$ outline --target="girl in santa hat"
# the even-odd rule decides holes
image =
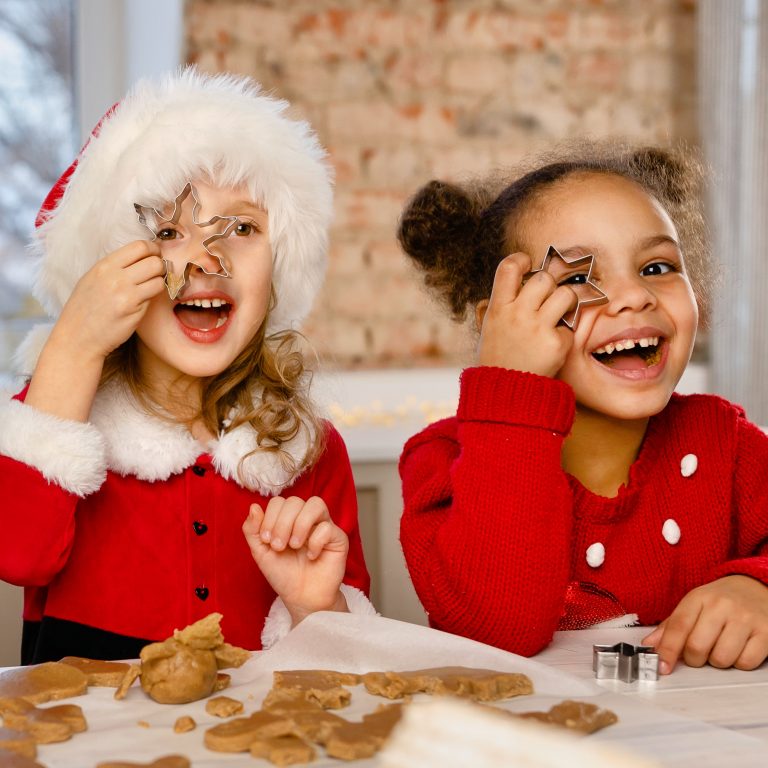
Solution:
[[[308,313],[324,275],[333,183],[324,152],[308,125],[285,116],[286,103],[265,95],[254,81],[225,75],[207,76],[188,69],[158,81],[142,81],[102,119],[79,157],[51,191],[38,218],[36,294],[55,321],[31,333],[19,355],[31,377],[24,391],[0,407],[0,579],[26,587],[22,655],[25,664],[74,655],[102,658],[136,657],[142,646],[217,610],[227,641],[253,650],[268,645],[314,610],[374,611],[364,595],[369,585],[358,528],[355,492],[347,453],[338,432],[320,417],[308,394],[308,377],[294,328]]]

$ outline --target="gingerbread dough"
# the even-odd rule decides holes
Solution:
[[[325,747],[329,756],[347,760],[353,760],[371,757],[381,748],[400,719],[402,714],[402,704],[383,705],[373,713],[364,716],[361,722],[349,722],[333,731]]]
[[[12,753],[28,758],[32,758],[36,757],[37,751],[36,743],[31,734],[2,726],[0,729],[0,749]]]
[[[197,726],[195,720],[190,716],[184,716],[178,717],[173,726],[174,733],[185,733],[194,730]]]
[[[220,752],[246,752],[257,738],[267,738],[292,734],[293,725],[291,719],[286,716],[263,711],[258,711],[247,717],[236,718],[212,727],[207,730],[204,735],[204,744],[210,750]]]
[[[217,717],[226,718],[244,712],[244,706],[242,702],[232,698],[224,696],[220,696],[209,699],[206,703],[205,709],[207,713]]]
[[[61,659],[60,663],[67,664],[76,668],[86,674],[89,686],[116,687],[120,686],[125,674],[128,670],[129,664],[121,662],[96,660],[82,657],[67,656]]]
[[[302,698],[276,702],[268,707],[268,711],[277,714],[282,714],[290,717],[298,734],[307,740],[324,746],[334,729],[349,722],[343,718],[325,710],[318,704]]]
[[[191,763],[186,757],[179,755],[169,755],[157,759],[150,763],[122,762],[111,762],[99,763],[95,768],[191,768]]]
[[[9,728],[29,733],[39,745],[67,740],[75,733],[86,730],[86,722],[80,707],[75,705],[60,705],[47,708],[39,708],[24,699],[18,698],[1,698],[0,703],[0,716],[3,720],[3,724]]]
[[[147,645],[140,651],[141,667],[141,686],[148,695],[159,703],[178,704],[191,702],[209,696],[219,683],[218,672],[220,668],[241,666],[251,656],[248,651],[225,643],[220,626],[221,614],[214,613],[182,630],[176,630],[173,637],[162,642]]]
[[[533,693],[532,683],[526,675],[518,673],[505,673],[496,671],[456,666],[401,672],[370,672],[362,676],[363,683],[369,693],[395,699],[421,692],[438,695],[452,695],[477,701],[493,701]]]
[[[274,671],[273,676],[273,687],[265,699],[263,706],[268,708],[277,703],[297,699],[304,699],[318,704],[325,709],[336,709],[348,706],[352,694],[344,686],[353,686],[361,683],[361,676],[353,673],[343,673],[325,670],[294,670],[292,671]]]
[[[85,673],[69,665],[56,662],[49,662],[41,664],[13,669],[0,673],[0,698],[22,698],[33,704],[80,695],[86,692],[88,683]]]
[[[46,768],[32,759],[15,752],[0,748],[0,768]]]
[[[593,733],[617,722],[618,718],[614,712],[606,709],[602,709],[595,704],[570,700],[566,700],[552,707],[546,712],[528,712],[516,714],[517,717],[537,720],[541,722],[551,724],[586,733]]]
[[[279,766],[309,763],[314,760],[316,754],[314,748],[297,736],[288,735],[284,736],[258,739],[251,744],[250,751],[253,757],[266,759],[272,763]]]

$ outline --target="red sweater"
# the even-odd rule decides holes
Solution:
[[[551,641],[554,630],[580,628],[629,613],[637,615],[640,624],[654,624],[666,618],[685,594],[697,586],[729,574],[745,574],[768,584],[768,436],[746,419],[741,409],[718,397],[705,395],[673,396],[667,407],[650,421],[640,453],[631,468],[628,482],[613,499],[593,494],[561,468],[561,446],[572,425],[575,409],[573,390],[564,382],[515,371],[484,367],[464,370],[457,416],[433,424],[407,442],[399,464],[405,505],[401,526],[401,542],[413,583],[434,627],[525,655],[536,654]],[[697,469],[687,477],[681,473],[681,460],[691,453],[697,460]]]

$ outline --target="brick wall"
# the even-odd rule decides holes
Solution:
[[[449,180],[515,163],[524,153],[575,134],[619,135],[649,142],[695,141],[695,0],[311,0],[186,0],[186,57],[208,72],[225,70],[251,75],[292,103],[294,114],[309,119],[332,156],[337,175],[336,212],[328,280],[305,330],[322,355],[343,367],[460,364],[470,359],[472,339],[466,328],[451,323],[427,295],[399,251],[394,235],[401,204],[423,183],[433,177]]]

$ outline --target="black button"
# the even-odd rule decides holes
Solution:
[[[194,532],[199,536],[204,534],[208,531],[208,526],[204,523],[200,521],[195,521],[193,524]]]
[[[201,477],[204,476],[206,472],[206,468],[203,467],[198,465],[193,465],[192,470],[194,474]]]
[[[195,593],[198,598],[202,601],[204,601],[208,598],[209,594],[209,588],[202,586],[204,587],[199,587],[195,588]]]

